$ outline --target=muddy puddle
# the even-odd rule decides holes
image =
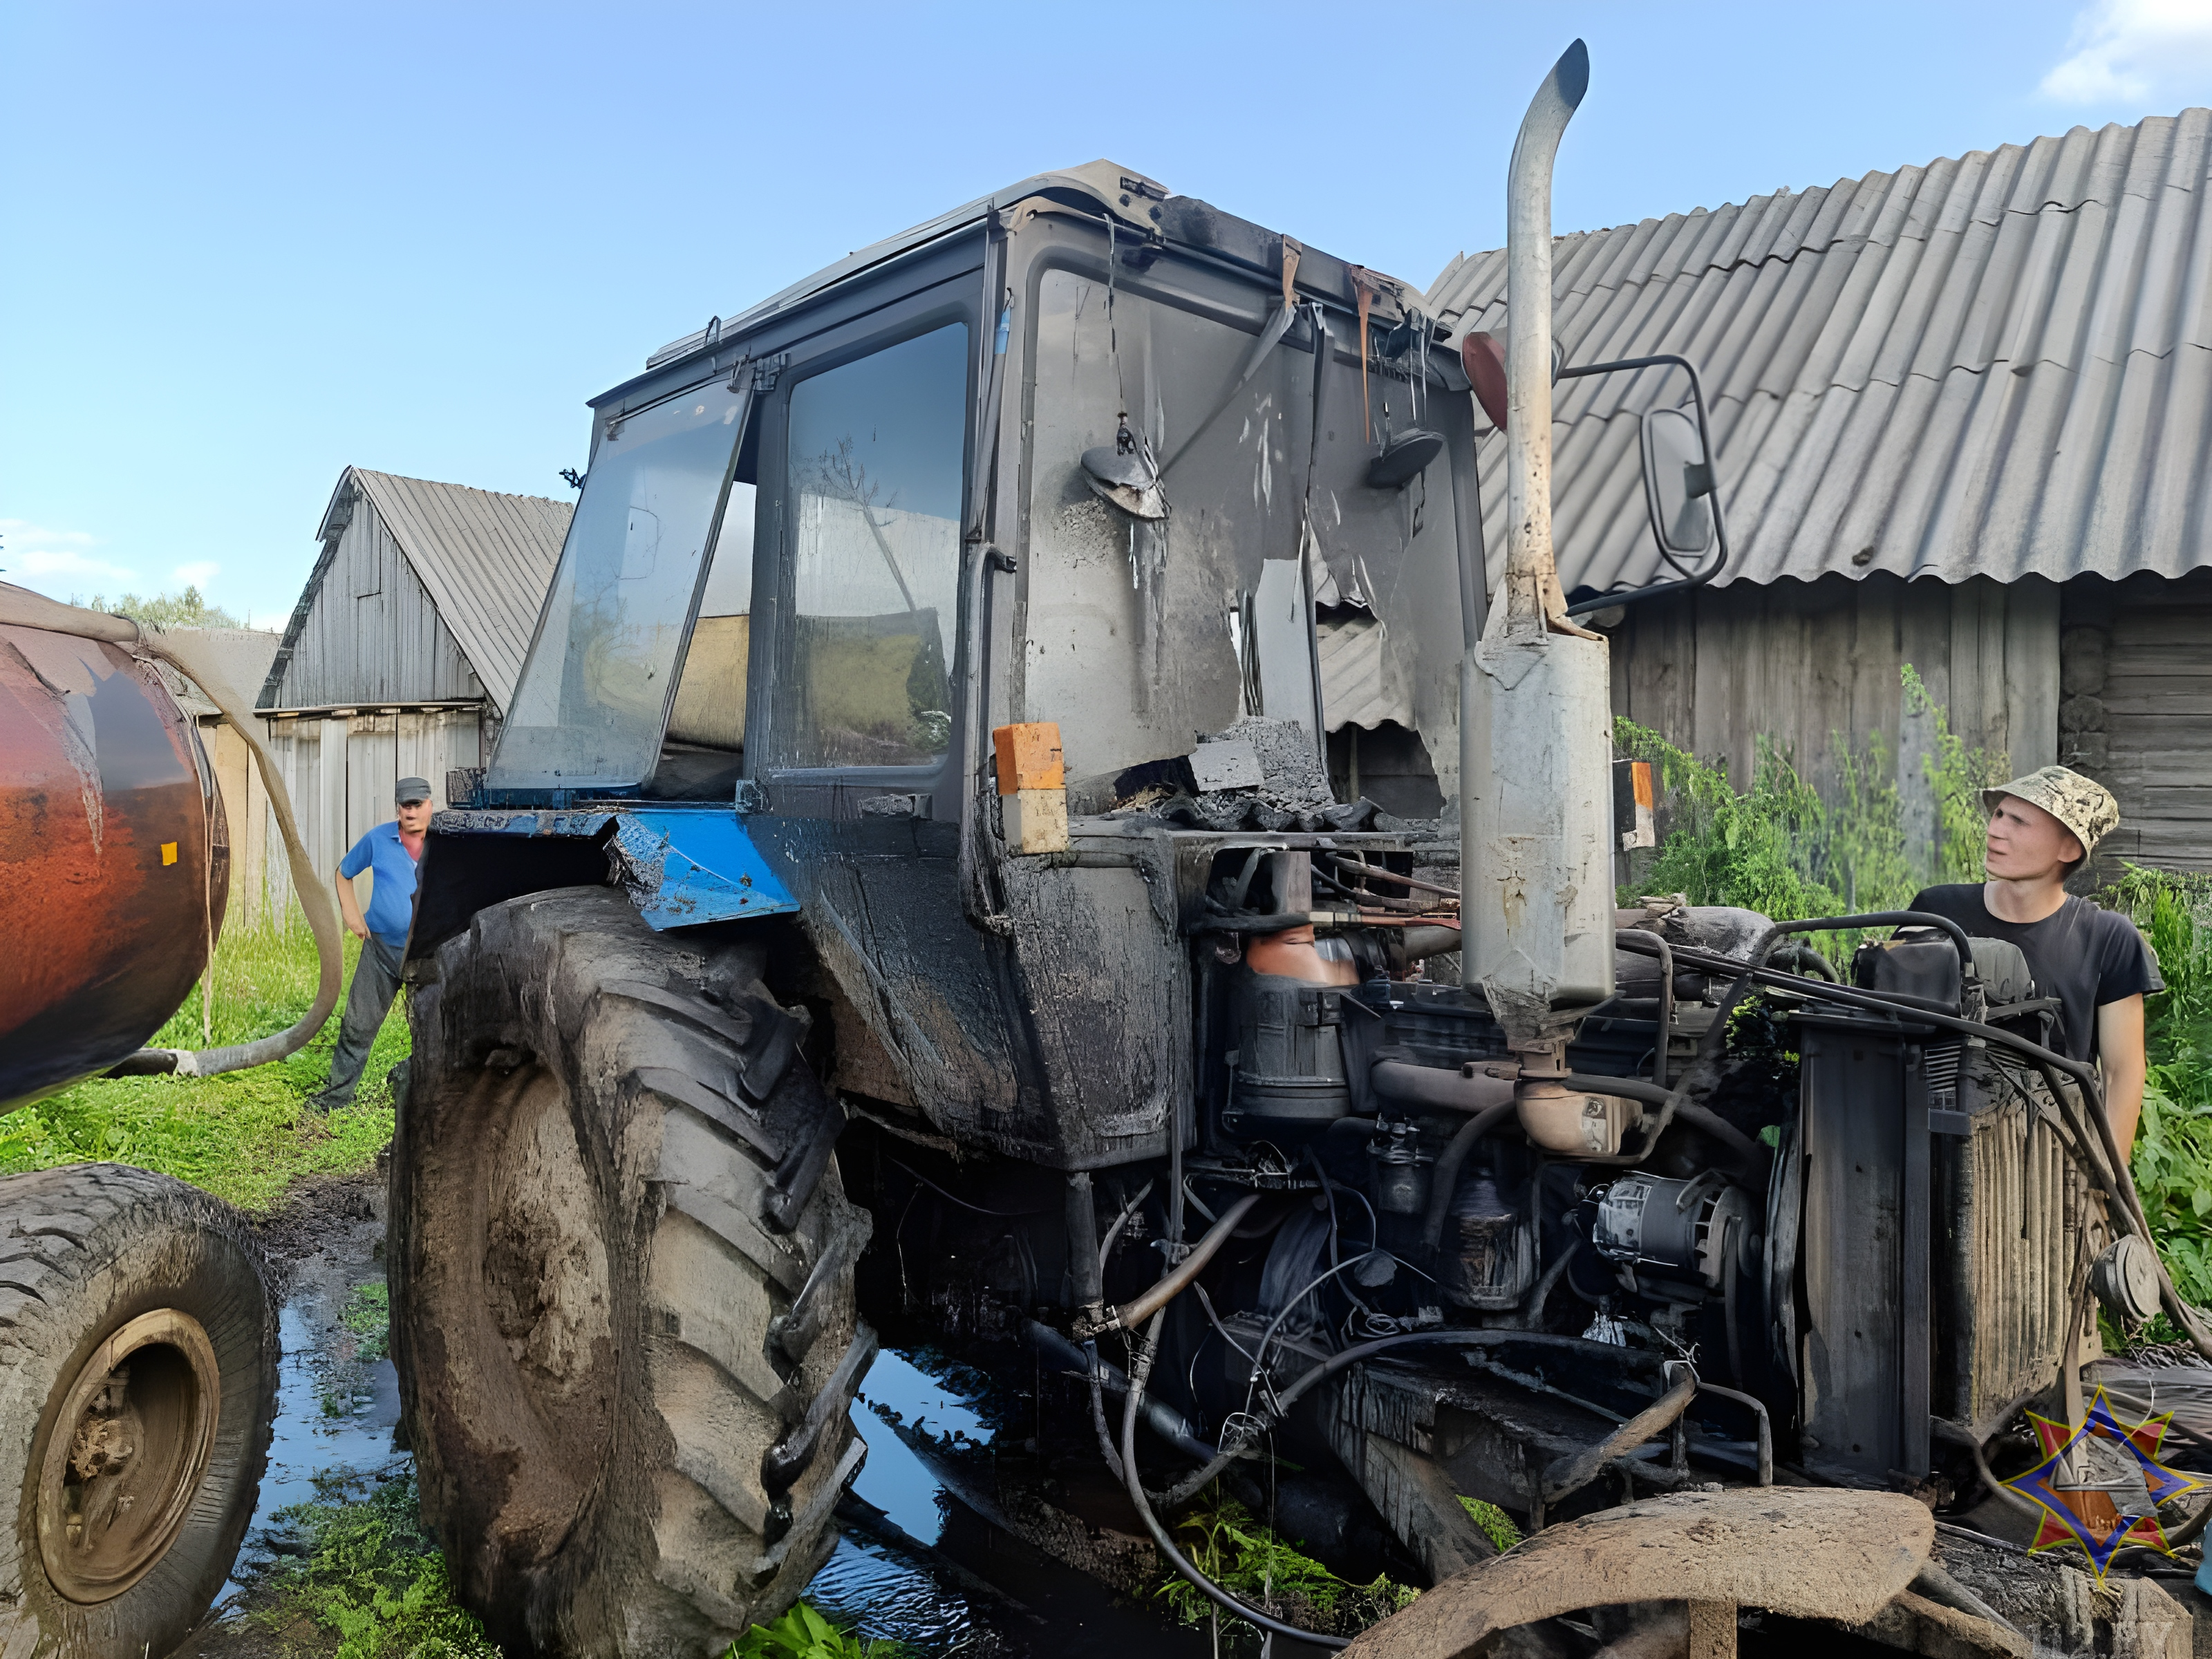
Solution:
[[[832,1558],[810,1587],[807,1599],[836,1622],[915,1654],[1123,1659],[1131,1652],[1193,1659],[1212,1651],[1206,1632],[1182,1627],[1010,1534],[948,1491],[939,1452],[968,1468],[989,1468],[995,1455],[991,1426],[979,1401],[908,1356],[886,1349],[875,1363],[853,1416],[871,1452],[845,1507],[843,1534]],[[337,1651],[338,1638],[303,1618],[272,1620],[270,1571],[306,1546],[286,1512],[300,1504],[357,1501],[410,1472],[411,1458],[393,1446],[399,1407],[395,1373],[369,1327],[382,1288],[380,1185],[363,1181],[317,1189],[271,1224],[267,1239],[283,1297],[278,1412],[259,1503],[228,1584],[206,1623],[178,1652],[200,1659],[259,1659]]]

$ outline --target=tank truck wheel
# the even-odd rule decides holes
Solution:
[[[836,1545],[835,1504],[866,1454],[846,1410],[876,1347],[854,1308],[853,1267],[871,1224],[844,1196],[830,1150],[842,1113],[796,1053],[801,1023],[776,1006],[758,981],[768,945],[757,923],[714,937],[654,935],[616,890],[569,888],[490,907],[438,953],[435,979],[412,999],[413,1055],[391,1165],[392,1340],[426,1516],[442,1541],[459,1595],[508,1648],[579,1656],[708,1654],[791,1604]]]
[[[168,1652],[185,1638],[222,1587],[255,1506],[270,1434],[278,1360],[277,1320],[262,1276],[260,1250],[240,1218],[221,1200],[165,1176],[100,1164],[0,1178],[0,1492],[15,1494],[14,1524],[0,1533],[0,1652],[94,1659]]]

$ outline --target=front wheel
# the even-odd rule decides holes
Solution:
[[[853,1267],[870,1222],[844,1199],[830,1151],[842,1114],[797,1054],[800,1024],[775,1006],[759,982],[765,947],[757,927],[712,942],[655,936],[616,891],[574,888],[488,908],[438,953],[436,979],[412,999],[413,1054],[392,1163],[393,1351],[419,1464],[423,1510],[445,1547],[459,1595],[507,1646],[568,1655],[701,1655],[787,1607],[835,1546],[835,1504],[866,1454],[846,1412],[876,1347],[854,1307]]]
[[[102,1164],[0,1178],[0,1492],[15,1494],[15,1525],[0,1535],[0,1654],[100,1659],[167,1654],[186,1636],[222,1588],[254,1508],[270,1435],[278,1353],[276,1322],[252,1237],[228,1206],[184,1183],[143,1170]]]

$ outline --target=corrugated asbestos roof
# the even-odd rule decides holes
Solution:
[[[1887,571],[1908,577],[2179,574],[2212,563],[2212,111],[2198,108],[2128,127],[2110,125],[1727,207],[1560,238],[1555,249],[1555,331],[1574,364],[1677,352],[1698,365],[1715,428],[1717,469],[1735,556],[1721,582]],[[1648,372],[1560,384],[1555,433],[1555,532],[1563,583],[1607,590],[1662,576],[1642,500],[1636,416],[1658,401],[1687,403],[1686,386]],[[1504,333],[1504,254],[1456,258],[1431,289],[1429,308],[1455,328]],[[1505,546],[1502,441],[1480,442],[1490,566],[1498,574]]]
[[[331,516],[348,498],[349,483],[358,487],[382,518],[490,697],[502,713],[510,702],[572,514],[572,503],[349,468],[341,479],[319,533],[326,544],[283,643],[291,647],[329,563],[335,535]],[[274,686],[260,700],[270,707]]]
[[[394,535],[470,663],[501,712],[511,701],[574,510],[572,503],[384,474],[356,468],[352,474]]]

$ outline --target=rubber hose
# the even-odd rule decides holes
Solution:
[[[1423,1223],[1422,1241],[1430,1250],[1437,1249],[1462,1166],[1477,1142],[1515,1115],[1515,1105],[1510,1100],[1483,1110],[1460,1127],[1436,1163],[1432,1173],[1431,1199]]]
[[[1175,1571],[1224,1611],[1255,1625],[1258,1629],[1332,1650],[1349,1646],[1349,1639],[1310,1632],[1277,1619],[1248,1604],[1204,1575],[1184,1556],[1155,1513],[1139,1478],[1134,1455],[1135,1422],[1164,1315],[1164,1304],[1155,1314],[1138,1353],[1133,1357],[1129,1390],[1124,1407],[1120,1452],[1123,1485],[1154,1543]]]
[[[1162,1308],[1192,1281],[1230,1238],[1237,1226],[1264,1195],[1255,1191],[1229,1207],[1185,1259],[1144,1293],[1130,1302],[1106,1310],[1096,1328],[1082,1328],[1086,1321],[1079,1321],[1078,1336],[1088,1340],[1108,1328],[1130,1329]]]

